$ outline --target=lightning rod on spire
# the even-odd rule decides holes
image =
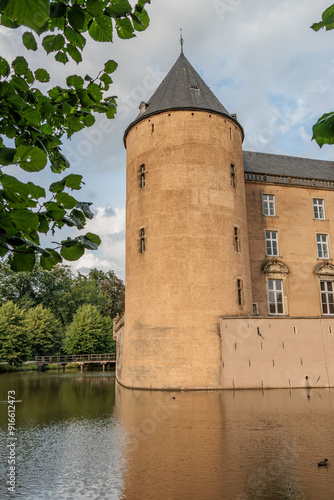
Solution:
[[[182,32],[182,27],[180,30],[180,38],[181,50],[181,54],[183,54],[183,44],[184,42]]]

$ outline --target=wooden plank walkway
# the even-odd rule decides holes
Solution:
[[[116,353],[107,353],[105,354],[85,354],[65,355],[61,355],[53,356],[55,355],[45,356],[35,356],[35,361],[40,371],[45,371],[48,364],[58,364],[58,371],[62,365],[64,372],[65,370],[65,366],[70,363],[75,363],[80,366],[81,372],[89,364],[103,364],[103,372],[107,364],[107,368],[112,364],[116,363]]]

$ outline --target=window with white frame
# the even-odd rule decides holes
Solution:
[[[145,253],[146,249],[146,231],[145,227],[141,227],[139,231],[139,252],[141,253]]]
[[[139,168],[139,186],[140,188],[144,188],[146,184],[146,169],[145,164],[141,164]]]
[[[238,226],[234,226],[234,242],[235,252],[239,253],[240,251],[240,231]]]
[[[279,232],[275,231],[266,230],[265,232],[266,244],[266,248],[267,256],[277,256],[279,255],[278,248],[278,233]]]
[[[324,199],[313,199],[314,218],[317,219],[325,219],[325,203]]]
[[[274,216],[276,215],[275,210],[275,195],[263,194],[263,214],[266,216]]]
[[[284,314],[284,309],[283,286],[283,280],[279,279],[268,279],[269,306],[269,314],[273,314],[277,315],[280,314]]]
[[[325,315],[334,315],[334,282],[332,281],[320,281],[321,298],[322,308],[322,314]]]
[[[318,258],[321,259],[328,259],[329,257],[329,246],[328,235],[326,234],[318,234],[316,235],[317,241],[317,250]]]

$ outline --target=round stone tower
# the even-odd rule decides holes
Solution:
[[[124,138],[127,151],[126,254],[126,288],[125,327],[118,340],[117,380],[127,387],[154,389],[219,389],[223,382],[222,350],[219,322],[221,316],[243,316],[252,314],[251,286],[242,149],[243,131],[235,116],[229,114],[187,60],[182,52],[175,64],[149,101],[140,105],[140,114],[127,128]]]

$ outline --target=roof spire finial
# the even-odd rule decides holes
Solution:
[[[181,54],[183,54],[183,44],[184,42],[182,34],[182,28],[180,28],[180,38],[181,50]]]

